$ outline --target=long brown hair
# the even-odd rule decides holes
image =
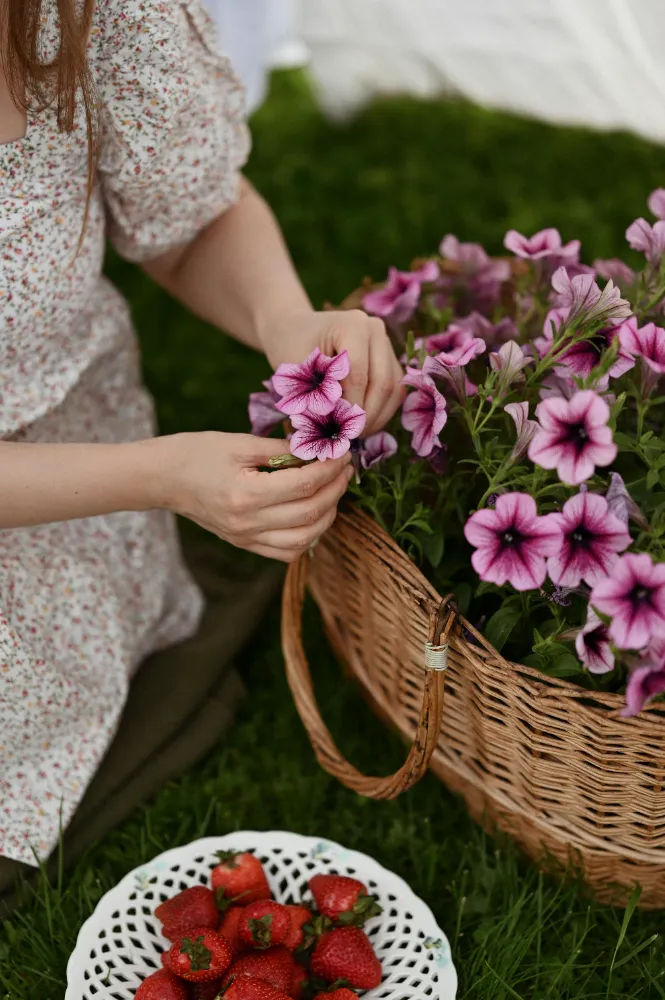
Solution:
[[[58,126],[62,132],[72,132],[76,127],[78,100],[82,99],[85,114],[88,146],[88,189],[85,213],[87,217],[97,160],[97,112],[93,82],[87,59],[87,43],[96,0],[56,0],[57,4],[60,34],[59,46],[53,62],[45,65],[40,58],[39,47],[45,0],[0,0],[0,15],[3,11],[6,28],[4,50],[0,52],[10,94],[16,106],[24,112],[34,105],[41,110],[48,106],[55,106]]]

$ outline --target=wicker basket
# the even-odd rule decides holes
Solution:
[[[505,660],[440,597],[416,567],[379,526],[365,514],[344,512],[312,553],[290,568],[284,590],[282,632],[288,678],[299,712],[323,768],[363,795],[390,799],[415,783],[429,767],[453,790],[463,796],[474,819],[511,834],[531,858],[548,868],[580,869],[598,900],[623,905],[638,882],[642,887],[641,905],[648,908],[665,907],[665,714],[656,707],[631,720],[620,718],[621,697],[596,694]],[[405,765],[393,776],[375,779],[358,773],[339,753],[318,711],[302,640],[301,619],[306,584],[314,595],[334,650],[358,681],[376,712],[413,743]]]

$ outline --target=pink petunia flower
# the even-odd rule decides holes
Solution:
[[[624,717],[634,717],[655,697],[665,692],[665,666],[643,666],[633,670],[628,679],[625,700],[625,706],[620,713]]]
[[[659,374],[665,373],[665,329],[658,327],[653,323],[649,323],[640,328],[636,327],[638,322],[634,319],[622,325],[620,332],[621,347],[630,354],[640,356],[651,369]]]
[[[634,270],[618,258],[610,259],[598,259],[594,261],[593,267],[597,274],[602,278],[613,281],[616,285],[628,287],[632,286],[636,279],[636,274]]]
[[[361,454],[361,463],[365,469],[372,468],[396,454],[398,447],[396,439],[389,433],[385,431],[381,431],[365,439],[363,448]]]
[[[535,500],[529,494],[514,492],[497,496],[495,509],[487,508],[477,511],[469,517],[464,528],[465,537],[475,548],[471,563],[481,579],[501,586],[508,582],[518,591],[540,589],[546,577],[546,558],[554,553],[560,545],[560,528],[547,516],[538,517]]]
[[[251,424],[251,433],[258,436],[268,436],[274,428],[284,421],[284,414],[276,407],[281,397],[274,387],[271,378],[263,382],[266,391],[251,393],[249,397],[248,411]]]
[[[453,395],[460,403],[464,404],[466,398],[477,394],[479,388],[467,378],[465,369],[458,366],[450,367],[440,364],[434,364],[436,359],[426,359],[423,369],[423,373],[440,380],[443,384],[442,388],[445,393]],[[427,372],[424,371],[427,366]]]
[[[536,233],[532,237],[528,238],[513,230],[507,231],[504,241],[504,247],[517,256],[524,259],[537,260],[550,257],[555,257],[562,260],[570,259],[577,262],[581,245],[579,240],[573,240],[564,246],[558,230],[551,228],[547,228]]]
[[[611,672],[615,665],[615,657],[611,648],[608,628],[590,606],[587,613],[587,620],[585,625],[577,636],[575,643],[577,653],[581,661],[591,674],[599,675]]]
[[[610,484],[606,492],[605,496],[610,512],[627,526],[631,520],[643,530],[649,530],[649,522],[638,505],[630,495],[620,474],[616,472],[610,472]]]
[[[283,364],[279,366],[272,378],[273,387],[282,397],[277,405],[281,412],[290,415],[300,414],[307,411],[313,414],[324,415],[332,412],[342,395],[341,380],[347,377],[350,369],[348,352],[344,351],[335,357],[327,357],[317,346],[301,364]]]
[[[446,332],[427,337],[426,344],[428,350],[437,350],[436,357],[424,359],[423,370],[434,375],[442,368],[463,367],[486,350],[486,343],[481,338],[473,338],[465,331],[453,325]]]
[[[561,481],[570,485],[579,485],[593,475],[596,466],[607,466],[616,458],[617,450],[611,430],[608,426],[610,411],[607,402],[590,389],[575,393],[570,400],[559,397],[553,397],[543,400],[535,410],[540,426],[529,447],[529,458],[536,464],[547,469],[556,469]]]
[[[650,195],[648,201],[648,207],[652,214],[658,219],[665,220],[665,188],[656,188]]]
[[[568,317],[569,322],[609,326],[614,322],[628,318],[633,313],[629,302],[621,298],[620,291],[610,279],[601,291],[595,280],[594,273],[571,276],[565,267],[560,267],[552,277],[552,287],[556,293],[555,308],[571,310]]]
[[[632,354],[622,345],[621,332],[624,326],[635,321],[631,318],[623,324],[614,324],[602,328],[586,339],[573,343],[558,356],[556,366],[566,370],[562,373],[581,378],[588,378],[599,364],[605,351],[612,345],[615,339],[619,338],[619,352],[608,373],[610,377],[617,378],[633,368],[635,363]],[[541,358],[546,356],[554,345],[554,336],[568,320],[569,309],[556,309],[549,312],[545,320],[542,337],[534,339],[534,347]],[[598,386],[603,389],[607,387],[607,377],[598,381]],[[565,347],[565,342],[571,338],[566,338],[559,347]]]
[[[492,260],[481,245],[476,243],[462,243],[453,235],[449,234],[441,241],[440,252],[443,258],[456,264],[459,269],[459,274],[450,274],[443,270],[438,284],[443,293],[437,299],[437,304],[444,308],[453,292],[461,296],[462,313],[475,311],[488,312],[500,301],[502,283],[508,281],[511,275],[511,267],[508,261]]]
[[[514,421],[517,433],[517,440],[513,448],[511,456],[514,460],[520,459],[527,451],[530,443],[535,433],[540,429],[540,425],[535,421],[528,419],[529,405],[527,401],[508,403],[504,408]]]
[[[641,218],[630,225],[626,232],[626,238],[631,248],[644,253],[649,263],[653,265],[658,265],[665,251],[665,221],[658,221],[652,227],[645,219]]]
[[[446,399],[438,390],[432,378],[422,371],[409,369],[403,379],[404,384],[411,386],[416,390],[406,397],[402,407],[402,425],[408,431],[412,432],[412,449],[421,457],[426,457],[437,447],[441,447],[441,442],[438,436],[447,421]]]
[[[494,347],[516,338],[518,334],[518,330],[513,319],[507,316],[495,323],[477,311],[472,311],[469,315],[455,319],[455,327],[465,331],[472,337],[482,338],[488,347]]]
[[[631,544],[631,537],[623,522],[610,513],[605,497],[589,492],[581,492],[565,502],[561,513],[552,514],[561,528],[561,546],[559,552],[548,560],[548,575],[555,585],[573,588],[578,587],[582,581],[591,586],[610,573],[621,552]]]
[[[483,280],[501,282],[506,281],[511,277],[510,264],[506,261],[496,261],[491,259],[483,247],[477,243],[462,243],[453,234],[448,234],[443,239],[440,245],[440,253],[443,258],[454,262],[460,265],[463,274],[467,277],[482,278]]]
[[[435,261],[428,261],[420,268],[413,271],[400,271],[393,267],[389,269],[388,279],[384,288],[366,293],[363,299],[363,307],[368,313],[399,323],[408,321],[415,311],[419,302],[423,283],[435,282],[439,276],[439,268]]]
[[[508,341],[502,345],[498,352],[492,352],[489,357],[490,367],[499,374],[496,391],[500,394],[516,381],[524,381],[522,370],[529,365],[534,363],[534,359],[525,353],[522,347],[514,341]]]
[[[293,455],[305,461],[316,459],[322,461],[339,458],[349,451],[351,441],[359,437],[365,425],[366,417],[365,411],[356,404],[352,404],[340,398],[332,412],[326,414],[300,413],[292,416],[291,421],[295,430],[290,442],[290,450]]]
[[[665,563],[655,564],[647,553],[629,553],[623,555],[612,569],[612,575],[602,579],[595,584],[590,597],[590,602],[597,611],[611,618],[609,629],[612,640],[620,649],[640,649],[654,638],[665,637]]]

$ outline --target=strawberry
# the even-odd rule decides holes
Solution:
[[[223,935],[230,945],[236,955],[245,950],[246,946],[239,935],[239,924],[243,917],[244,907],[236,906],[228,909],[224,914],[218,928],[218,932]]]
[[[240,976],[233,980],[222,1000],[290,1000],[289,995],[277,989],[266,981],[247,976]]]
[[[320,993],[315,996],[313,1000],[357,1000],[357,995],[353,990],[343,987],[323,993]]]
[[[154,914],[162,923],[162,934],[171,940],[175,940],[191,927],[204,927],[215,928],[219,921],[219,911],[216,904],[214,891],[202,885],[198,885],[187,889],[162,903],[155,909]]]
[[[306,972],[302,966],[297,963],[294,963],[294,967],[291,985],[289,992],[293,1000],[301,1000],[305,989],[308,984]]]
[[[342,979],[355,989],[367,990],[376,988],[382,982],[382,972],[381,965],[366,934],[358,927],[349,926],[336,928],[326,933],[319,939],[312,956],[311,968],[314,974],[330,982]]]
[[[375,897],[369,895],[366,886],[358,880],[346,876],[319,874],[310,878],[309,885],[319,912],[334,922],[344,925],[361,925],[368,919],[383,912]]]
[[[190,982],[209,982],[221,978],[230,966],[233,958],[233,953],[227,941],[215,931],[204,927],[202,928],[190,928],[184,936],[175,940],[168,954],[168,967],[171,972]]]
[[[200,982],[190,984],[189,1000],[217,1000],[223,995],[223,981],[219,979],[209,982]]]
[[[236,959],[229,970],[229,977],[248,976],[264,980],[285,993],[289,993],[293,978],[294,966],[294,961],[290,952],[284,946],[278,946],[264,951],[247,953]]]
[[[306,946],[306,935],[303,929],[313,918],[312,912],[307,908],[303,906],[293,905],[287,905],[287,909],[289,913],[291,923],[291,927],[289,933],[284,942],[285,946],[292,951],[300,947]]]
[[[288,910],[284,905],[267,900],[252,903],[244,908],[242,920],[239,924],[239,935],[242,941],[251,946],[264,949],[284,942],[291,931],[291,918]]]
[[[147,977],[141,984],[136,992],[134,1000],[188,1000],[189,995],[185,983],[166,969],[160,969]]]
[[[260,860],[250,853],[237,854],[233,852],[216,852],[220,862],[211,872],[211,881],[213,889],[217,891],[218,900],[237,900],[243,904],[271,898],[270,888]]]

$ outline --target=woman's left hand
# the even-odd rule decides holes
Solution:
[[[359,404],[367,412],[366,435],[372,434],[383,428],[399,408],[403,394],[401,383],[403,371],[395,355],[382,320],[368,316],[360,310],[305,312],[293,314],[278,322],[277,327],[271,325],[269,346],[265,352],[274,369],[283,363],[300,363],[317,346],[328,356],[348,351],[351,372],[344,383],[344,397],[353,403]]]

